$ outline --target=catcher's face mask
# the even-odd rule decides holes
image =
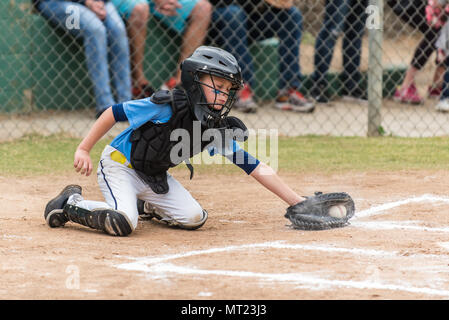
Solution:
[[[244,85],[241,76],[241,70],[234,56],[227,52],[219,48],[205,46],[201,46],[188,58],[181,65],[181,80],[193,112],[197,120],[209,128],[216,128],[219,123],[226,117],[233,105],[236,99],[236,92]],[[229,82],[225,86],[221,86],[224,80]],[[227,85],[231,83],[230,87]]]
[[[198,104],[200,106],[212,117],[217,120],[227,116],[233,105],[236,99],[236,93],[238,89],[234,85],[232,82],[224,78],[218,77],[208,73],[206,74],[200,75],[200,79],[196,81],[199,85],[202,98]]]

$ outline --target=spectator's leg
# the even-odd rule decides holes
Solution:
[[[117,94],[117,102],[122,102],[131,100],[131,81],[130,60],[128,39],[125,25],[122,19],[119,15],[113,4],[109,2],[105,4],[107,15],[106,19],[104,20],[104,24],[107,30],[108,40],[110,47],[110,62],[112,78]]]
[[[237,100],[234,105],[234,109],[247,113],[252,113],[257,111],[257,105],[254,100],[254,94],[251,88],[254,84],[253,73],[253,64],[252,57],[249,51],[248,36],[248,21],[246,13],[239,5],[231,5],[225,7],[215,8],[212,15],[212,23],[209,36],[214,44],[222,47],[235,56],[242,69],[242,76],[244,83],[243,89],[239,91]]]
[[[448,65],[449,67],[449,58],[446,58],[444,64],[446,67],[446,70],[443,76],[443,90],[441,96],[442,99],[449,99],[449,68],[447,68]]]
[[[429,88],[429,96],[435,97],[435,95],[437,95],[441,94],[441,90],[443,82],[443,77],[446,70],[446,67],[443,62],[438,64],[436,64],[435,72],[434,73],[433,82],[431,86]]]
[[[107,32],[103,23],[96,16],[93,12],[89,11],[89,13],[85,15],[85,19],[81,18],[81,21],[85,20],[85,23],[81,22],[81,30],[83,33],[87,64],[89,72],[95,87],[95,94],[97,101],[97,111],[101,112],[111,105],[115,103],[110,85],[109,69],[108,62],[107,37]]]
[[[366,98],[358,86],[361,81],[361,74],[360,69],[361,59],[362,39],[364,34],[366,17],[365,11],[367,4],[367,0],[355,0],[350,2],[348,13],[345,20],[344,29],[344,34],[342,43],[343,63],[343,67],[342,80],[344,89],[343,93],[355,98]]]
[[[438,103],[435,107],[437,111],[445,112],[449,112],[449,68],[447,68],[448,65],[449,67],[449,57],[445,59],[444,64],[446,67],[446,70],[443,76],[443,83],[442,90],[439,102]]]
[[[208,30],[210,24],[212,12],[212,5],[206,0],[199,0],[195,5],[189,16],[189,22],[187,26],[183,35],[182,45],[180,54],[179,59],[179,64],[191,55],[193,51],[204,43]],[[176,83],[180,83],[181,71],[179,68],[175,76]]]
[[[264,12],[261,18],[254,20],[259,31],[264,38],[269,38],[277,34],[280,40],[279,50],[278,51],[280,62],[280,69],[279,88],[274,107],[280,109],[301,112],[312,112],[315,107],[313,102],[307,100],[299,90],[301,78],[299,60],[299,49],[302,33],[302,16],[300,12],[295,6],[290,9],[284,10],[272,8]]]
[[[299,89],[301,81],[300,61],[300,46],[302,35],[302,22],[303,20],[301,12],[295,6],[287,10],[273,10],[277,14],[272,18],[274,18],[272,26],[273,30],[277,30],[277,34],[280,41],[279,49],[280,65],[280,70],[279,89],[285,89],[292,88]]]
[[[314,72],[312,77],[317,86],[321,86],[323,87],[327,86],[327,75],[332,59],[335,46],[337,39],[341,33],[343,25],[343,20],[348,9],[347,0],[326,0],[323,24],[320,30],[315,43],[314,66]]]
[[[76,37],[82,37],[84,43],[84,47],[88,72],[93,84],[96,101],[96,109],[99,113],[111,105],[115,103],[110,86],[110,80],[108,71],[107,44],[106,29],[103,24],[93,12],[84,6],[76,3],[65,1],[46,1],[41,3],[39,8],[43,16],[59,27],[67,30]],[[80,29],[67,29],[66,24],[68,6],[76,6],[79,13],[80,21]]]
[[[427,32],[425,33],[423,38],[420,42],[416,48],[409,68],[407,71],[404,79],[402,85],[403,88],[408,88],[414,83],[416,74],[426,63],[435,50],[435,43],[438,37],[438,32],[433,29],[429,28]]]
[[[149,1],[150,7],[150,13],[156,17],[171,29],[183,35],[181,50],[178,61],[178,67],[180,62],[192,54],[195,49],[204,44],[208,30],[212,13],[212,5],[206,0],[178,0],[178,3],[182,6],[176,10],[176,16],[166,16],[157,11],[154,1]],[[171,89],[180,83],[181,68],[177,67],[176,75],[169,79],[161,88],[166,89]]]
[[[247,17],[245,11],[240,7],[236,5],[232,5],[227,7],[215,8],[212,15],[212,28],[211,32],[214,36],[213,42],[234,55],[242,69],[242,75],[244,82],[253,86],[253,62],[252,57],[249,51],[249,46],[247,36]]]
[[[430,57],[436,49],[435,45],[440,31],[430,28],[424,33],[424,36],[416,48],[409,68],[408,68],[401,86],[401,88],[397,89],[394,95],[394,99],[401,102],[413,104],[420,104],[425,100],[420,96],[415,84],[415,79],[417,74],[427,62]]]
[[[393,10],[396,15],[404,22],[408,24],[413,28],[419,29],[423,33],[424,37],[415,50],[411,65],[407,71],[402,84],[402,88],[407,88],[413,85],[416,74],[426,62],[435,49],[434,44],[436,41],[439,30],[432,29],[427,22],[425,8],[427,4],[427,1],[422,1],[416,0],[408,2],[409,3],[399,1],[389,0],[386,2]],[[406,3],[406,7],[402,6]],[[427,50],[431,47],[430,51]]]
[[[415,81],[416,75],[418,73],[419,69],[418,69],[412,65],[410,65],[410,66],[407,70],[401,87],[403,88],[407,88],[411,86]]]
[[[147,23],[149,19],[149,5],[146,3],[137,3],[134,7],[127,21],[127,28],[130,45],[133,85],[140,88],[141,86],[149,83],[144,74],[143,66],[145,43],[147,35]]]

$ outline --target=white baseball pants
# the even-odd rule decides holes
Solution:
[[[169,188],[168,194],[157,194],[139,177],[135,171],[124,164],[119,163],[111,159],[110,154],[117,149],[107,145],[102,153],[97,172],[98,184],[106,202],[86,200],[81,196],[75,195],[70,197],[67,203],[89,210],[103,208],[107,208],[117,210],[126,215],[128,219],[132,224],[133,231],[137,226],[138,219],[137,202],[137,198],[150,203],[156,209],[158,214],[162,216],[165,221],[188,226],[193,226],[200,223],[204,223],[203,209],[199,204],[192,196],[177,180],[167,173],[167,177]]]

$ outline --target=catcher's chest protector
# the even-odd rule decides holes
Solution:
[[[206,128],[202,126],[200,134],[196,133],[196,138],[193,131],[194,125],[194,118],[189,107],[185,93],[181,90],[176,89],[171,92],[167,91],[160,91],[154,94],[151,101],[157,104],[163,104],[170,103],[172,108],[172,118],[166,123],[154,123],[149,121],[140,127],[132,133],[131,138],[132,145],[130,162],[137,173],[151,188],[155,193],[162,194],[167,193],[169,189],[167,181],[167,170],[201,152],[212,141],[202,141],[201,137]],[[177,155],[176,163],[172,161],[171,156],[172,148],[179,143],[183,143],[185,147],[177,148],[180,152]],[[184,129],[183,134],[179,140],[170,141],[171,134],[176,129]],[[188,140],[186,135],[188,132]]]

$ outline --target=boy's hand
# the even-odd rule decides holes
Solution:
[[[84,175],[88,176],[91,174],[93,166],[92,167],[92,162],[90,157],[89,152],[86,151],[81,149],[77,149],[75,153],[74,160],[74,165],[76,172],[79,172]]]

